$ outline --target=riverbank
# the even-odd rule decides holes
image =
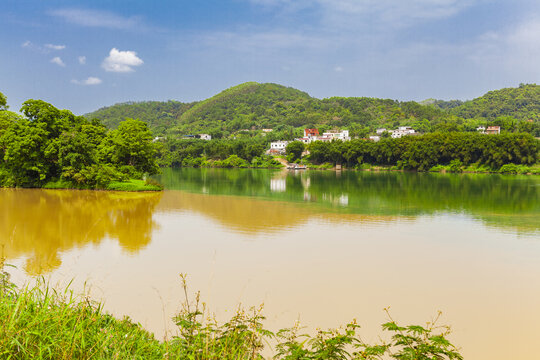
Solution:
[[[364,164],[357,165],[351,168],[338,166],[330,163],[324,163],[319,165],[305,164],[308,170],[331,170],[335,171],[344,170],[371,171],[399,171],[397,172],[410,171],[423,173],[427,172],[434,173],[457,173],[480,174],[503,174],[526,175],[540,175],[540,164],[530,166],[511,164],[507,164],[498,169],[493,169],[487,166],[479,166],[475,164],[467,166],[463,166],[462,164],[436,165],[426,171],[412,170],[400,168],[397,166],[391,166]]]
[[[163,186],[156,181],[151,179],[145,180],[132,179],[124,181],[119,181],[111,182],[103,186],[91,187],[79,185],[69,181],[60,180],[46,183],[42,188],[45,189],[54,189],[61,190],[59,189],[74,190],[91,190],[112,191],[135,192],[156,192],[163,191]]]
[[[183,166],[181,167],[220,168],[238,168],[269,169],[280,169],[287,168],[295,164],[304,165],[306,170],[327,170],[338,171],[342,170],[365,171],[404,171],[440,173],[502,174],[533,175],[540,175],[540,163],[531,166],[523,165],[517,165],[512,163],[506,164],[497,169],[484,165],[473,164],[466,166],[458,162],[442,165],[436,165],[426,170],[412,169],[407,169],[394,165],[375,165],[363,163],[350,167],[333,164],[328,162],[320,164],[313,164],[307,161],[300,161],[293,163],[287,162],[284,158],[276,157],[275,163],[270,166],[249,166],[243,163],[239,166],[221,166],[221,162],[208,160],[202,161],[196,166]]]
[[[170,339],[158,340],[140,325],[125,317],[121,320],[105,312],[101,303],[91,301],[87,296],[77,296],[69,289],[53,289],[41,280],[35,286],[19,289],[9,281],[9,275],[3,268],[3,260],[0,259],[0,344],[0,357],[16,359],[39,358],[56,359],[123,358],[138,359],[263,359],[263,353],[271,340],[274,344],[275,359],[378,359],[387,354],[392,358],[399,359],[406,355],[418,358],[462,359],[456,348],[445,339],[451,333],[448,327],[438,325],[436,320],[426,327],[417,326],[399,327],[386,309],[389,321],[381,326],[393,336],[388,342],[373,345],[364,343],[357,332],[359,327],[354,321],[339,329],[318,332],[316,336],[302,335],[298,326],[273,333],[263,327],[262,307],[247,311],[240,309],[226,323],[220,323],[208,316],[197,292],[194,301],[189,302],[185,275],[181,277],[186,297],[182,311],[172,319],[177,327],[177,335]]]

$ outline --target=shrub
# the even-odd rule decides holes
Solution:
[[[463,172],[463,164],[460,160],[456,159],[455,159],[451,161],[448,168],[448,171],[452,173],[459,173]]]
[[[502,168],[499,169],[499,173],[506,174],[516,174],[518,173],[518,169],[517,165],[513,164],[506,164],[500,167]]]

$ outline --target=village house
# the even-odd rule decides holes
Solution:
[[[476,131],[480,133],[485,134],[486,128],[484,126],[480,126],[478,127],[477,127]]]
[[[319,132],[318,129],[304,129],[304,138],[310,138],[319,136]]]
[[[274,141],[276,142],[271,142],[271,146],[269,151],[268,152],[268,153],[273,154],[281,154],[285,153],[286,146],[288,145],[289,141]]]
[[[328,138],[331,140],[339,140],[346,141],[350,140],[349,131],[347,130],[330,130],[324,133],[323,132],[323,137]]]
[[[304,129],[304,137],[295,140],[308,144],[314,141],[318,141],[329,142],[335,140],[350,141],[349,130],[330,130],[324,133],[320,136],[318,129]]]
[[[485,129],[485,134],[500,134],[501,130],[501,127],[499,126],[488,126],[486,130]]]
[[[207,141],[211,140],[211,135],[207,134],[199,134],[198,137],[203,140],[207,140]]]
[[[401,138],[402,136],[414,134],[415,132],[415,130],[410,127],[409,127],[403,126],[405,127],[400,127],[396,130],[392,130],[390,131],[392,139],[393,138]]]

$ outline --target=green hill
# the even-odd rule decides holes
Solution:
[[[183,103],[175,101],[161,102],[155,101],[117,104],[86,115],[91,118],[100,118],[107,126],[114,127],[127,117],[140,119],[148,123],[154,134],[184,135],[188,134],[209,133],[215,138],[228,137],[234,134],[255,135],[265,128],[271,128],[277,131],[298,134],[303,127],[316,127],[323,130],[331,128],[348,128],[353,136],[365,136],[379,127],[392,128],[399,126],[411,126],[420,132],[443,131],[474,131],[478,125],[500,125],[507,131],[527,131],[540,137],[540,86],[530,85],[492,91],[479,98],[465,102],[454,100],[448,101],[429,99],[419,103],[411,101],[401,102],[396,100],[361,97],[333,97],[325,99],[317,99],[302,91],[276,84],[249,82],[228,89],[208,99],[194,103]]]
[[[109,128],[117,128],[120,122],[128,118],[139,119],[145,121],[152,130],[154,134],[162,134],[168,129],[176,125],[180,116],[194,105],[171,100],[166,102],[153,101],[135,102],[129,102],[117,104],[108,107],[104,107],[84,116],[90,119],[98,118]]]
[[[498,90],[490,91],[484,95],[469,101],[463,102],[458,100],[446,101],[430,99],[421,102],[427,105],[432,105],[441,109],[448,109],[450,113],[465,119],[484,119],[491,122],[499,117],[511,117],[517,120],[534,120],[538,121],[540,118],[540,86],[535,84],[522,84],[516,88],[505,88]]]

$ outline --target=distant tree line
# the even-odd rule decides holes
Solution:
[[[342,164],[350,167],[365,163],[372,164],[398,166],[399,168],[426,171],[435,165],[449,164],[453,161],[458,161],[464,165],[477,164],[486,165],[494,169],[498,169],[505,164],[515,164],[532,165],[539,161],[540,142],[529,134],[513,134],[487,135],[472,133],[449,132],[451,133],[435,133],[418,136],[407,136],[397,139],[387,138],[377,142],[361,140],[324,142],[317,141],[312,143],[308,146],[310,161],[316,164],[328,162],[334,164]]]
[[[245,138],[226,140],[214,140],[208,141],[196,139],[169,139],[163,142],[158,142],[158,163],[162,166],[166,167],[171,166],[175,167],[188,166],[201,166],[201,160],[193,161],[196,159],[223,161],[233,156],[244,161],[239,162],[246,167],[254,161],[269,161],[263,156],[267,148],[267,142],[260,138]],[[231,166],[223,166],[226,167],[237,166],[231,163]],[[268,165],[276,165],[276,163],[272,163]],[[225,165],[229,165],[228,161]]]

